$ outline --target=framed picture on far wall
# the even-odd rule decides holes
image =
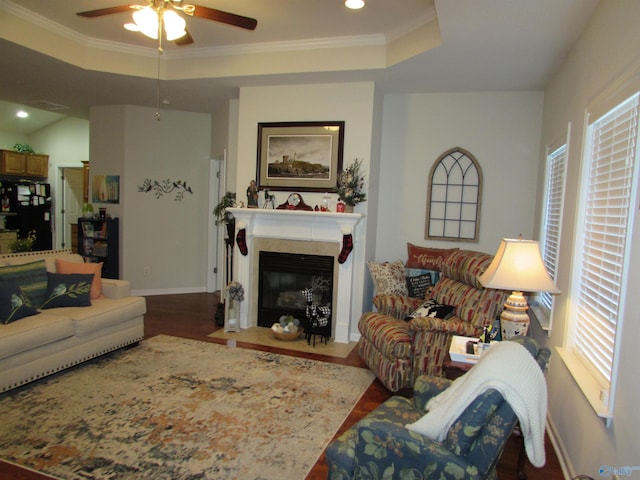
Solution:
[[[259,188],[274,190],[318,191],[324,192],[333,190],[336,186],[338,173],[342,169],[345,121],[328,121],[326,122],[298,122],[258,123],[257,176]]]
[[[92,182],[92,201],[95,203],[108,203],[119,204],[119,195],[120,175],[94,175]]]

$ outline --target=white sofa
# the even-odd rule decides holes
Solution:
[[[131,296],[129,282],[121,280],[102,279],[102,298],[91,300],[91,307],[65,307],[42,310],[39,314],[21,319],[8,324],[0,324],[0,393],[106,353],[140,341],[144,336],[144,315],[147,311],[145,298]],[[47,272],[55,272],[55,258],[71,262],[83,262],[82,257],[67,250],[53,251],[0,255],[0,267],[25,263],[45,259]]]

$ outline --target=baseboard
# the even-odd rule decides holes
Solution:
[[[206,293],[206,287],[202,286],[203,287],[190,287],[180,288],[158,289],[132,290],[132,296],[144,296],[167,295],[179,294],[200,293]]]
[[[569,480],[575,477],[574,468],[570,460],[567,452],[562,441],[558,435],[557,430],[550,416],[547,416],[546,426],[547,428],[547,433],[554,449],[565,480]]]

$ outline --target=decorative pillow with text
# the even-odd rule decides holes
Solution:
[[[428,270],[433,270],[440,271],[442,263],[452,252],[459,250],[460,248],[444,249],[420,247],[407,242],[408,259],[406,263],[406,268],[420,268]]]
[[[408,293],[408,297],[421,298],[425,298],[427,293],[432,285],[432,279],[430,273],[424,273],[424,274],[413,276],[407,276],[406,278]]]

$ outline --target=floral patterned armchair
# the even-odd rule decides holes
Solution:
[[[344,433],[327,448],[326,459],[329,466],[328,479],[333,480],[360,479],[453,479],[460,480],[497,479],[495,469],[505,444],[517,421],[516,414],[498,391],[490,389],[479,395],[463,412],[451,426],[445,440],[441,443],[406,428],[406,424],[412,423],[423,417],[428,400],[448,387],[451,381],[441,377],[421,376],[415,382],[413,399],[396,396],[389,399]],[[517,337],[511,341],[517,341],[526,347],[544,371],[548,363],[550,352],[548,348],[539,348],[531,338]]]

